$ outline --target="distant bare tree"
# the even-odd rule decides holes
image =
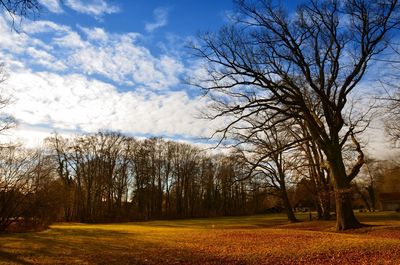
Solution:
[[[74,191],[76,187],[72,174],[71,160],[69,158],[69,151],[68,153],[69,144],[68,139],[66,139],[57,134],[53,136],[45,139],[45,144],[48,149],[54,165],[58,174],[59,179],[62,184],[61,194],[63,195],[63,199],[64,217],[65,221],[71,221],[74,214]]]
[[[301,137],[305,139],[300,146],[299,151],[300,151],[299,155],[303,154],[305,162],[305,167],[301,168],[303,172],[306,168],[306,177],[310,182],[303,182],[303,184],[311,184],[311,187],[307,187],[314,192],[311,192],[315,199],[317,211],[319,219],[328,220],[330,219],[331,203],[331,196],[332,184],[331,179],[329,174],[329,170],[327,170],[325,158],[322,152],[314,141],[312,141],[309,133],[306,127],[300,121],[300,130],[294,131],[295,137]]]
[[[60,192],[62,188],[62,182],[57,177],[57,171],[54,162],[44,149],[30,150],[30,154],[28,157],[30,164],[30,169],[28,173],[29,181],[27,185],[27,191],[24,195],[26,196],[26,201],[24,206],[24,210],[22,215],[23,219],[23,224],[29,228],[36,228],[34,229],[46,228],[53,222],[59,218],[62,211],[62,206],[64,198],[63,194]]]
[[[55,177],[55,167],[43,150],[29,150],[19,147],[12,146],[0,149],[0,231],[4,231],[12,223],[28,225],[30,229],[41,227],[45,227],[52,221],[56,219],[60,209],[61,202],[59,194],[58,187]]]
[[[379,178],[382,173],[382,161],[381,161],[367,157],[366,160],[365,165],[361,173],[362,173],[360,180],[355,183],[357,191],[361,197],[364,201],[366,206],[369,211],[375,211],[377,207],[376,208],[377,198],[377,191],[379,184]]]
[[[386,65],[380,65],[385,69],[391,69],[390,73],[385,73],[385,75],[380,76],[380,83],[384,91],[383,92],[379,99],[381,102],[382,117],[384,117],[384,127],[386,134],[389,138],[392,144],[392,147],[397,148],[400,146],[400,85],[398,84],[400,79],[400,43],[391,43],[389,52],[390,58],[374,58],[377,62]]]
[[[23,210],[23,205],[26,201],[26,196],[30,191],[28,189],[29,185],[29,171],[31,170],[29,156],[28,154],[22,152],[15,147],[9,147],[0,149],[0,221],[0,231],[4,231],[9,225],[22,216]]]
[[[235,139],[242,143],[245,148],[239,148],[243,155],[246,161],[250,166],[250,172],[248,176],[257,174],[264,177],[265,186],[275,191],[274,194],[280,198],[286,211],[289,221],[294,222],[298,221],[294,215],[293,208],[289,199],[288,192],[290,181],[290,175],[293,180],[293,173],[298,165],[296,156],[293,156],[293,150],[305,139],[293,137],[290,127],[295,124],[288,122],[284,122],[285,118],[279,115],[274,118],[270,118],[267,112],[260,111],[256,117],[247,118],[243,120],[243,125],[248,130],[240,130],[235,133]]]
[[[384,108],[388,115],[386,115],[385,122],[385,130],[391,141],[394,147],[399,147],[400,141],[400,88],[396,85],[391,84],[391,86],[398,90],[394,93],[389,95],[385,99],[385,108]]]

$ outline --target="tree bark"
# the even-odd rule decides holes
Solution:
[[[344,185],[335,183],[335,191],[336,213],[336,230],[339,231],[350,229],[358,228],[362,227],[361,223],[357,220],[354,214],[352,204],[352,194],[350,185]]]
[[[352,189],[350,182],[347,177],[345,168],[342,157],[341,152],[336,154],[333,158],[328,158],[329,163],[330,173],[333,178],[334,182],[335,201],[336,209],[336,230],[339,231],[363,227],[357,219],[354,214],[353,210],[352,201],[353,194]]]

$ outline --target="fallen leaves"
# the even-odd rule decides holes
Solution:
[[[224,226],[212,223],[216,220],[209,220],[210,224],[204,219],[199,227],[195,222],[185,225],[176,221],[163,221],[137,224],[133,223],[107,225],[61,224],[53,226],[51,230],[38,233],[0,235],[0,263],[5,264],[191,264],[400,264],[400,221],[391,221],[389,226],[384,225],[343,233],[337,233],[327,228],[326,223],[320,222],[302,223],[288,226],[276,224],[270,227],[258,228],[241,222],[240,227],[232,227],[225,221]]]

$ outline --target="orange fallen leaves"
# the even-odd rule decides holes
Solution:
[[[64,224],[53,226],[51,230],[39,233],[0,235],[0,263],[5,264],[400,264],[400,222],[396,221],[389,226],[381,226],[362,229],[344,233],[337,233],[325,228],[325,223],[321,223],[319,230],[314,228],[319,226],[319,222],[312,222],[308,227],[306,223],[287,226],[278,225],[265,228],[258,228],[241,226],[240,228],[218,227],[174,226],[171,220],[170,225],[136,224],[94,225]]]

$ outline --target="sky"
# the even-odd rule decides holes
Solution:
[[[186,0],[162,1],[50,0],[40,0],[43,9],[33,21],[21,20],[16,22],[17,33],[10,25],[10,18],[4,14],[0,17],[0,45],[1,59],[6,64],[7,79],[1,86],[4,94],[12,96],[12,103],[4,110],[15,117],[18,122],[18,128],[7,134],[31,145],[37,145],[45,136],[55,131],[62,134],[92,133],[101,130],[119,131],[126,134],[140,137],[159,136],[179,140],[196,141],[209,136],[215,123],[198,118],[199,112],[207,103],[207,99],[201,95],[200,91],[183,83],[185,76],[202,71],[200,66],[189,62],[190,56],[185,45],[200,31],[215,30],[225,23],[227,14],[232,11],[232,1],[208,1]]]
[[[193,75],[202,74],[202,66],[191,57],[186,45],[201,31],[215,31],[227,22],[227,17],[235,11],[231,0],[134,0],[39,0],[43,9],[33,21],[24,20],[15,22],[17,31],[10,26],[10,17],[4,14],[0,18],[0,57],[5,66],[6,79],[0,86],[2,93],[11,97],[11,103],[3,111],[15,117],[18,122],[17,128],[6,133],[6,139],[19,140],[31,147],[40,144],[43,138],[54,132],[65,135],[92,133],[102,130],[118,131],[128,135],[139,137],[159,136],[170,139],[194,142],[204,142],[222,122],[199,119],[200,112],[209,102],[198,89],[186,85],[183,80]],[[288,1],[288,8],[293,10],[297,1]]]

